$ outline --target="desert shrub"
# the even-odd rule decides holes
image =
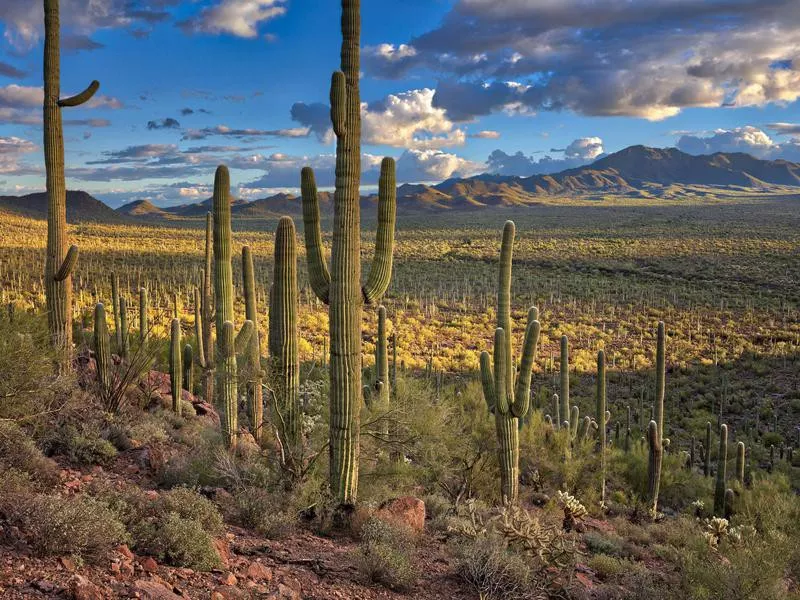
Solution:
[[[587,532],[583,538],[588,550],[593,554],[602,554],[617,557],[623,556],[623,540],[617,536],[605,535],[598,532]]]
[[[3,471],[14,469],[28,474],[31,479],[44,486],[53,485],[58,481],[58,468],[52,461],[45,457],[35,444],[18,425],[10,421],[0,421],[0,467]]]
[[[161,494],[159,499],[163,512],[174,513],[185,519],[199,523],[204,530],[212,535],[218,535],[223,532],[224,526],[221,514],[212,501],[201,495],[196,491],[185,487],[178,487]]]
[[[533,580],[530,566],[524,557],[508,550],[504,541],[499,536],[493,535],[472,540],[464,544],[455,545],[454,549],[457,558],[456,571],[478,594],[480,598],[487,600],[524,600],[548,597],[544,595],[532,595]]]
[[[89,560],[97,560],[103,557],[117,545],[128,540],[128,535],[123,525],[105,503],[88,496],[62,497],[57,495],[36,494],[18,498],[17,503],[6,512],[9,521],[21,529],[34,552],[41,555],[73,554]]]
[[[287,499],[260,488],[245,488],[235,494],[235,502],[237,513],[237,520],[245,527],[253,530],[270,539],[281,539],[289,535],[296,525],[297,521],[296,515],[287,504]]]
[[[630,573],[635,566],[629,561],[605,554],[598,554],[590,557],[587,561],[587,566],[595,571],[600,579],[604,580],[616,578]]]
[[[370,518],[361,529],[361,540],[357,555],[359,571],[370,581],[381,584],[391,589],[402,590],[409,589],[417,579],[418,573],[414,558],[414,541],[412,532],[403,526],[388,523],[376,518]]]
[[[131,439],[136,441],[143,445],[150,445],[158,443],[163,443],[169,441],[169,436],[165,428],[163,423],[158,420],[152,419],[147,419],[131,426],[128,435]]]
[[[171,511],[157,519],[142,522],[133,527],[134,546],[138,551],[158,557],[162,561],[175,565],[202,571],[206,571],[222,566],[211,535],[205,531],[200,523],[183,517]]]
[[[50,455],[62,455],[72,463],[80,465],[100,465],[105,466],[113,462],[118,453],[114,445],[102,436],[96,424],[90,422],[80,426],[70,423],[64,423],[52,429],[50,433],[44,437],[43,442],[46,453]]]

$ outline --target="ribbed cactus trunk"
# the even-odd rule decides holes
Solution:
[[[101,394],[105,396],[109,391],[111,383],[111,355],[109,337],[106,319],[105,309],[103,303],[99,303],[95,306],[94,317],[94,342],[96,371],[97,379]]]
[[[250,430],[257,443],[261,444],[263,440],[263,395],[262,391],[263,379],[260,350],[260,338],[258,328],[258,312],[256,298],[256,290],[254,268],[252,253],[249,246],[243,246],[242,251],[242,261],[246,319],[253,322],[254,328],[246,354],[248,412],[250,420]]]
[[[649,455],[648,482],[648,497],[651,503],[651,509],[653,513],[657,513],[658,497],[662,465],[664,441],[663,434],[665,386],[666,363],[665,358],[665,327],[663,322],[659,322],[657,332],[656,369],[656,394],[654,406],[654,420],[650,422],[648,429]],[[652,429],[655,423],[655,430]]]
[[[519,495],[519,420],[525,417],[530,407],[530,390],[532,370],[540,329],[537,310],[534,306],[528,310],[528,319],[516,382],[511,338],[511,271],[515,230],[514,223],[508,220],[504,227],[501,248],[497,314],[498,320],[494,338],[494,361],[485,350],[480,357],[481,375],[484,395],[488,408],[494,415],[499,448],[498,453],[501,478],[501,498],[504,503],[516,503]]]
[[[232,251],[230,198],[229,194],[230,182],[228,168],[219,165],[215,174],[213,201],[213,274],[216,305],[215,313],[217,333],[217,355],[216,373],[217,398],[216,403],[220,416],[223,434],[229,448],[236,447],[238,429],[238,398],[237,369],[233,327],[234,317],[233,282],[231,259]]]
[[[342,19],[341,72],[334,73],[331,82],[331,115],[334,132],[337,136],[331,272],[327,267],[322,249],[317,198],[312,169],[304,168],[302,175],[303,208],[309,277],[313,290],[322,301],[329,304],[330,356],[329,372],[330,380],[330,486],[333,495],[343,507],[352,506],[357,500],[361,395],[361,323],[363,303],[371,303],[383,297],[391,278],[396,198],[394,160],[384,159],[381,170],[375,256],[366,283],[361,286],[360,197],[360,139],[361,129],[359,80],[360,74],[360,0],[342,0]]]
[[[744,442],[740,441],[737,445],[736,477],[737,481],[739,482],[740,486],[744,487],[745,481],[745,472],[746,450]]]
[[[600,350],[597,356],[597,379],[596,402],[596,417],[598,424],[598,441],[600,456],[600,485],[601,493],[600,498],[601,506],[605,505],[605,493],[606,447],[607,443],[606,436],[606,374],[605,355],[604,351]]]
[[[562,335],[560,342],[560,401],[560,412],[556,415],[559,424],[569,419],[570,400],[569,361],[569,343],[566,335]]]
[[[703,473],[706,477],[710,476],[711,472],[711,453],[712,431],[712,427],[710,422],[707,422],[706,429],[705,443],[704,452],[704,462]]]
[[[727,457],[728,429],[726,424],[720,425],[720,437],[717,468],[715,485],[714,506],[714,516],[723,516],[725,509],[725,498],[727,474]]]
[[[296,460],[299,456],[301,440],[300,424],[298,332],[297,314],[299,309],[298,301],[296,233],[293,220],[289,217],[282,217],[279,221],[275,239],[273,281],[270,297],[270,318],[268,339],[271,373],[277,396],[277,409],[279,413],[273,421],[279,424],[279,434],[286,448],[287,460]]]
[[[183,386],[183,374],[180,321],[176,318],[172,318],[171,327],[169,358],[170,388],[172,399],[172,408],[176,415],[181,415],[181,397]]]
[[[72,273],[77,262],[78,254],[77,246],[68,247],[66,216],[66,193],[63,130],[61,108],[80,105],[89,100],[100,85],[94,80],[85,91],[71,98],[60,100],[60,33],[59,0],[44,0],[44,14],[45,34],[43,71],[44,87],[43,114],[43,141],[46,176],[46,188],[48,200],[48,217],[45,274],[45,290],[49,332],[52,346],[56,352],[58,367],[62,372],[70,368],[72,351]]]

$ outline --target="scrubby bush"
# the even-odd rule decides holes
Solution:
[[[106,466],[114,460],[118,453],[116,448],[109,440],[104,438],[96,424],[89,422],[84,425],[77,425],[70,423],[64,423],[53,429],[43,440],[45,452],[50,455],[60,455],[65,457],[72,463],[79,465],[97,465]]]
[[[199,523],[204,530],[212,535],[220,535],[224,529],[222,517],[215,504],[194,490],[179,486],[160,495],[161,510],[167,513],[174,513],[183,518]]]
[[[58,480],[58,470],[53,461],[46,458],[35,444],[18,425],[10,421],[0,421],[0,471],[7,471],[13,469],[28,474],[33,481],[43,486],[54,485]]]
[[[206,572],[222,565],[211,536],[200,523],[183,517],[171,511],[157,519],[141,523],[133,527],[134,544],[137,550],[157,557],[161,560],[177,566],[182,566]]]
[[[237,520],[245,527],[253,530],[270,539],[281,539],[289,535],[297,524],[296,514],[292,510],[286,498],[263,489],[249,487],[235,493],[235,502],[237,513]]]
[[[361,542],[357,551],[358,567],[361,573],[371,582],[379,583],[391,589],[408,590],[418,578],[418,571],[414,559],[414,540],[412,532],[403,526],[388,523],[374,517],[367,520],[361,528]]]
[[[548,597],[544,595],[532,595],[533,580],[530,566],[524,557],[508,550],[504,541],[498,536],[488,536],[484,538],[472,540],[465,544],[460,544],[454,547],[457,558],[456,571],[478,594],[480,598],[487,600],[524,600]]]

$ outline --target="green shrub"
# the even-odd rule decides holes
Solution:
[[[45,450],[49,455],[60,455],[65,457],[72,463],[80,465],[96,465],[107,466],[115,459],[118,453],[114,445],[102,436],[93,424],[88,424],[79,428],[71,423],[64,423],[52,431],[44,440]]]
[[[412,532],[404,527],[389,523],[373,517],[364,522],[361,532],[361,541],[358,551],[358,569],[370,582],[379,583],[391,589],[400,590],[407,590],[414,584],[418,575],[414,557],[414,541]]]
[[[208,533],[215,536],[223,533],[224,527],[222,516],[212,501],[201,495],[196,491],[185,487],[178,487],[161,494],[160,501],[164,511],[168,513],[174,513],[185,519],[197,522]]]
[[[186,567],[201,571],[208,571],[221,566],[221,561],[214,545],[212,536],[197,522],[181,517],[177,513],[171,512],[161,517],[140,523],[133,528],[134,546],[138,551],[158,557],[162,561],[178,566]]]
[[[51,486],[58,482],[58,468],[53,462],[45,457],[35,444],[32,439],[28,437],[22,429],[14,423],[9,421],[0,421],[0,470],[4,471],[14,469],[28,474],[32,480],[44,486]]]
[[[589,551],[594,554],[602,554],[617,557],[623,556],[623,547],[624,541],[617,536],[607,535],[596,532],[589,532],[583,537]]]
[[[487,600],[524,600],[532,598],[533,577],[528,561],[522,556],[507,549],[505,542],[497,536],[487,536],[456,545],[454,549],[457,557],[456,571],[478,594],[480,598]]]
[[[281,498],[263,489],[257,488],[246,488],[235,494],[235,502],[237,513],[237,520],[245,527],[253,530],[270,539],[281,539],[289,535],[295,527],[297,522],[296,514],[291,509],[286,510],[287,503],[285,498]]]
[[[128,541],[128,535],[123,525],[105,503],[88,496],[63,497],[55,495],[36,494],[21,498],[13,507],[7,507],[7,516],[10,522],[20,528],[34,552],[39,555],[54,555],[73,554],[89,560],[98,560],[105,557],[116,545]]]

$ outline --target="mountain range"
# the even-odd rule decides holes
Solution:
[[[641,146],[632,146],[615,153],[603,156],[591,164],[553,174],[522,177],[487,174],[447,180],[435,185],[405,184],[397,188],[398,211],[438,211],[531,205],[553,197],[598,197],[609,196],[677,198],[701,195],[738,192],[763,193],[795,191],[800,187],[800,164],[782,160],[763,160],[744,153],[720,153],[698,156],[688,154],[674,148],[660,149]],[[211,207],[211,200],[171,207],[158,207],[148,200],[134,201],[114,210],[86,193],[77,191],[67,193],[67,217],[69,221],[101,221],[160,220],[203,216]],[[269,218],[287,214],[295,216],[302,214],[300,197],[282,193],[266,198],[249,201],[236,199],[232,201],[232,215],[244,218]],[[0,208],[35,216],[46,214],[46,196],[40,193],[20,197],[8,196],[0,197]],[[322,212],[331,212],[333,196],[331,192],[319,192],[319,199]],[[362,197],[362,206],[372,205],[378,200],[374,194]]]

